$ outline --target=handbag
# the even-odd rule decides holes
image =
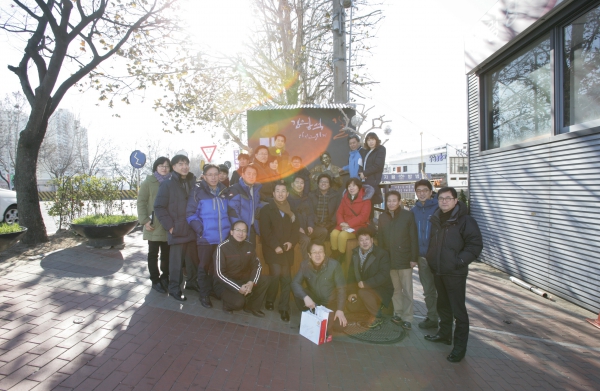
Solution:
[[[329,314],[332,311],[323,306],[318,306],[313,310],[308,310],[301,313],[300,334],[315,344],[320,345],[331,340],[331,338],[328,339],[326,334]]]

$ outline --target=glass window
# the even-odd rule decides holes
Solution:
[[[600,120],[600,7],[596,7],[567,26],[563,30],[563,78],[564,120],[563,125],[567,127],[573,125],[586,123],[593,121]]]
[[[509,145],[534,140],[548,136],[552,131],[552,115],[551,111],[552,95],[551,42],[548,34],[515,55],[507,58],[504,63],[487,73],[485,77],[487,96],[486,102],[488,135],[487,140],[487,149],[503,147]]]
[[[453,174],[467,174],[468,172],[468,158],[464,157],[451,157],[450,160],[450,173]]]

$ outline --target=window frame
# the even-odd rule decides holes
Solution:
[[[506,150],[522,148],[527,146],[547,143],[564,138],[579,137],[589,134],[600,133],[600,124],[596,125],[577,124],[563,127],[564,119],[564,94],[563,87],[564,69],[562,65],[564,57],[563,46],[564,46],[563,29],[585,14],[600,6],[600,0],[590,2],[586,1],[575,1],[567,6],[560,12],[546,20],[543,16],[539,25],[532,30],[524,32],[521,40],[517,39],[511,47],[500,53],[480,70],[476,74],[479,85],[479,133],[480,137],[479,148],[482,154],[493,153]],[[488,83],[488,75],[508,60],[519,56],[527,48],[546,34],[550,36],[551,96],[551,124],[552,128],[548,136],[535,140],[512,144],[496,148],[489,148],[491,141],[491,129],[490,118],[488,114],[491,103],[490,99],[491,87]],[[599,121],[595,119],[592,123]]]

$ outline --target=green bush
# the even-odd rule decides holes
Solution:
[[[2,223],[0,225],[0,234],[6,234],[11,233],[20,232],[24,229],[17,223],[10,224]]]
[[[86,175],[75,175],[55,179],[50,183],[56,187],[55,199],[48,211],[49,216],[57,217],[58,223],[58,228],[60,229],[78,217],[89,215],[103,215],[107,216],[112,215],[115,211],[116,204],[122,206],[121,194],[120,189],[123,178],[111,178],[97,177]],[[120,204],[115,202],[120,200]]]
[[[89,225],[111,225],[123,223],[128,222],[137,221],[137,216],[131,215],[91,215],[74,219],[72,222],[74,224]]]

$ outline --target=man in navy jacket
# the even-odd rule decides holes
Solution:
[[[429,246],[431,227],[430,218],[438,208],[438,202],[436,198],[432,198],[432,184],[427,180],[423,179],[415,182],[414,187],[418,200],[412,210],[417,225],[419,249],[418,268],[419,276],[423,289],[427,311],[427,318],[418,324],[419,328],[425,329],[438,327],[438,315],[436,306],[437,300],[437,292],[435,287],[433,274],[429,266],[425,257]]]
[[[181,288],[183,277],[182,261],[185,261],[187,276],[186,286],[191,285],[195,287],[197,258],[197,250],[194,242],[196,236],[186,220],[186,212],[188,197],[195,185],[195,177],[189,170],[189,159],[184,155],[176,155],[171,160],[173,171],[171,178],[162,182],[159,188],[154,205],[155,216],[167,232],[167,237],[170,248],[169,280],[168,293],[175,299],[179,301],[188,300],[182,295]]]
[[[229,200],[228,207],[228,213],[231,225],[240,220],[244,221],[248,227],[248,234],[247,239],[254,245],[256,245],[256,235],[260,234],[258,222],[259,211],[263,204],[260,202],[260,190],[262,186],[260,183],[256,183],[258,171],[255,165],[251,164],[243,168],[242,176],[238,183],[232,186],[228,190],[228,196]]]

